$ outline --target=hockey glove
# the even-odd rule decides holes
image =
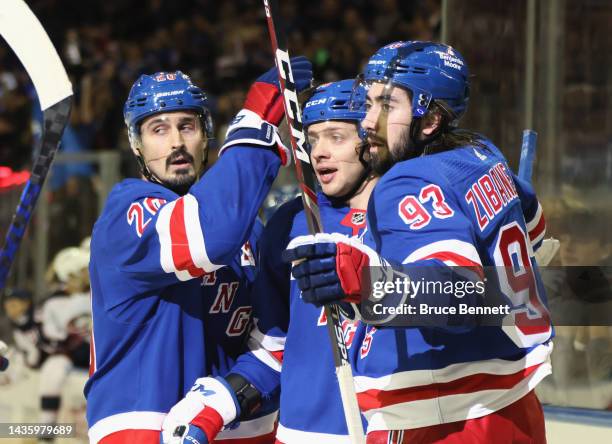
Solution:
[[[281,141],[277,127],[284,115],[283,96],[280,90],[276,66],[259,77],[249,90],[243,108],[231,122],[226,133],[226,139],[219,152],[220,156],[227,148],[237,145],[267,147],[276,151],[279,155],[283,166],[290,165],[290,151]],[[310,86],[312,79],[312,66],[309,60],[302,56],[291,58],[293,78],[297,91],[301,92]]]
[[[245,101],[243,109],[254,112],[260,119],[278,127],[284,115],[284,108],[283,104],[284,98],[281,94],[278,76],[277,68],[273,67],[258,78],[250,88]],[[293,77],[293,82],[298,93],[310,87],[313,76],[312,68],[312,64],[306,57],[298,56],[290,59]]]
[[[303,300],[318,307],[330,303],[346,302],[353,303],[359,303],[363,297],[369,295],[371,286],[370,267],[379,267],[385,263],[374,250],[362,244],[357,240],[338,233],[329,234],[325,233],[313,235],[295,237],[283,253],[283,261],[294,263],[292,274],[297,281],[302,293]]]
[[[223,428],[240,416],[240,407],[233,391],[223,378],[204,377],[197,380],[187,395],[172,408],[164,420],[162,427],[161,438],[163,444],[192,444],[196,443],[205,444],[213,442],[216,436]]]

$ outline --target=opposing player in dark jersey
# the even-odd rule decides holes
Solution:
[[[242,348],[247,335],[251,308],[247,293],[254,269],[252,246],[256,246],[257,228],[253,229],[257,212],[281,165],[287,162],[287,149],[281,144],[276,126],[283,117],[282,99],[277,85],[276,70],[272,69],[257,80],[248,93],[244,108],[231,123],[217,163],[203,176],[208,142],[214,133],[205,93],[180,71],[141,76],[134,84],[124,108],[124,115],[132,148],[142,170],[142,178],[125,180],[115,186],[92,233],[90,270],[93,320],[90,378],[85,388],[90,441],[96,443],[159,443],[162,424],[168,411],[188,393],[197,393],[201,385],[193,383],[203,375],[225,374]],[[272,413],[228,434],[228,438],[260,437],[247,442],[270,442],[275,417]],[[310,63],[304,58],[293,60],[295,81],[299,89],[307,88],[311,79]],[[235,412],[223,411],[216,413],[222,424],[234,419]],[[224,388],[228,382],[214,378],[218,386]]]
[[[365,245],[327,234],[296,239],[289,246],[285,260],[307,259],[292,269],[306,300],[318,306],[331,302],[361,302],[361,314],[368,323],[360,349],[353,362],[359,405],[368,422],[368,443],[473,442],[545,442],[544,418],[533,388],[551,371],[550,360],[552,329],[534,253],[544,235],[545,224],[541,208],[530,185],[514,176],[502,154],[492,143],[477,133],[455,128],[466,109],[469,95],[468,69],[463,57],[450,46],[428,42],[397,42],[379,49],[368,62],[363,78],[367,89],[367,116],[361,124],[368,133],[370,166],[382,176],[370,197]],[[493,297],[499,297],[509,312],[503,323],[482,327],[471,313],[454,317],[448,308],[482,308]],[[484,295],[474,290],[484,285],[484,267],[489,267]],[[400,310],[375,317],[386,307]],[[400,311],[410,305],[416,312]],[[377,310],[371,302],[381,302]]]
[[[246,381],[253,399],[272,397],[281,388],[280,418],[276,438],[280,443],[312,442],[323,443],[349,443],[323,310],[303,302],[295,281],[291,279],[290,265],[281,262],[281,254],[291,239],[309,232],[302,202],[299,198],[282,205],[270,219],[261,238],[259,253],[259,272],[254,285],[253,298],[255,325],[249,340],[249,352],[240,357],[227,378],[242,378]],[[364,109],[349,109],[353,80],[345,80],[319,86],[304,105],[303,121],[310,149],[311,159],[322,191],[318,195],[323,225],[328,229],[356,238],[362,234],[365,227],[365,208],[376,179],[359,159],[358,148],[363,141],[359,123],[365,114]],[[357,325],[346,319],[343,324],[347,344],[351,344]],[[363,106],[364,95],[362,91],[361,98]]]

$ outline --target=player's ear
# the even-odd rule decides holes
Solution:
[[[428,137],[432,135],[436,131],[440,128],[442,120],[442,116],[437,112],[430,112],[423,118],[423,122],[421,126],[421,131],[423,136]]]

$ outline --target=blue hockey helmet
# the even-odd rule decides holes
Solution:
[[[174,72],[159,72],[152,75],[141,75],[132,86],[123,110],[125,123],[128,128],[130,141],[139,135],[139,125],[147,117],[158,113],[183,110],[192,110],[200,115],[204,130],[208,138],[213,138],[213,126],[206,95],[202,89],[192,83],[191,78],[180,71]]]
[[[353,91],[354,79],[347,79],[330,83],[326,83],[318,86],[304,106],[303,111],[303,124],[305,128],[314,123],[332,120],[357,121],[356,122],[360,129],[360,123],[365,116],[365,89],[359,88]]]
[[[432,102],[436,103],[448,113],[450,118],[450,125],[455,126],[466,110],[469,98],[469,73],[467,64],[462,56],[453,48],[445,44],[423,41],[400,41],[386,45],[379,49],[369,60],[362,78],[367,85],[375,82],[388,83],[402,87],[412,92],[412,106],[413,116],[417,118],[424,116]]]

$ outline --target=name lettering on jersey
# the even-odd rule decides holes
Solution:
[[[157,198],[147,198],[140,202],[135,202],[131,204],[127,212],[127,221],[129,225],[134,226],[137,236],[142,238],[144,231],[152,219],[152,217],[146,217],[145,210],[152,216],[156,214],[161,206],[167,202],[163,199]]]
[[[438,219],[444,219],[452,217],[455,213],[446,201],[442,189],[437,185],[431,184],[420,189],[419,195],[408,195],[401,200],[398,207],[398,211],[401,218],[412,230],[418,230],[428,225],[432,221],[432,216]],[[423,206],[431,201],[432,212]]]
[[[202,275],[200,285],[203,286],[212,286],[216,284],[217,280],[216,270],[211,272],[207,272]]]
[[[247,328],[250,324],[252,308],[251,306],[241,306],[235,310],[230,321],[225,333],[229,336],[239,336],[246,332]]]
[[[472,206],[477,221],[481,232],[489,225],[490,221],[506,207],[509,203],[518,198],[518,194],[515,187],[511,176],[503,163],[499,162],[489,170],[487,174],[482,175],[477,181],[473,183],[465,195],[466,202]]]
[[[256,264],[254,255],[249,241],[248,241],[242,246],[241,251],[241,266],[255,266]]]
[[[362,359],[366,357],[369,353],[370,351],[373,339],[373,336],[377,330],[376,327],[370,327],[367,331],[366,333],[360,349],[360,356]]]
[[[239,286],[239,282],[235,282],[225,283],[221,283],[218,288],[217,294],[215,300],[210,309],[209,313],[213,314],[222,313],[228,313],[230,309],[237,292]]]

